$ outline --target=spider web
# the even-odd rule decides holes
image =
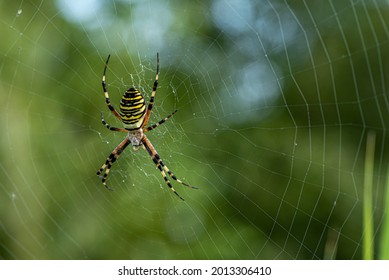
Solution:
[[[248,1],[217,0],[211,1],[26,1],[1,1],[0,27],[2,36],[0,70],[2,140],[0,146],[0,259],[361,259],[365,229],[362,222],[366,136],[376,134],[373,199],[375,258],[384,250],[382,240],[387,206],[384,199],[388,156],[388,91],[389,7],[387,1]],[[116,191],[108,192],[94,174],[126,134],[108,131],[101,123],[100,111],[111,126],[121,126],[105,105],[101,82],[105,58],[111,54],[107,80],[111,101],[117,108],[122,94],[129,87],[136,86],[149,98],[155,73],[157,51],[161,60],[160,79],[150,123],[155,123],[177,109],[179,113],[147,135],[168,167],[182,180],[200,189],[189,189],[172,180],[173,187],[186,199],[183,203],[168,188],[146,151],[126,149],[111,170],[108,183]]]

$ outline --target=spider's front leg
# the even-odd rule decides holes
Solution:
[[[127,136],[112,152],[107,158],[105,163],[102,166],[97,172],[97,176],[99,176],[99,178],[102,178],[102,182],[103,184],[107,189],[112,191],[113,189],[109,187],[106,183],[107,178],[109,174],[111,168],[113,164],[117,159],[126,147],[131,143]],[[103,172],[105,173],[101,176],[100,174],[104,173]]]
[[[164,163],[155,149],[148,138],[145,135],[142,139],[142,141],[143,145],[149,154],[154,163],[161,173],[162,176],[168,187],[182,200],[184,200],[184,198],[179,195],[177,191],[174,189],[166,175],[167,172],[171,178],[172,178],[179,183],[185,186],[192,188],[197,189],[197,187],[189,185],[189,184],[183,182],[174,175]]]

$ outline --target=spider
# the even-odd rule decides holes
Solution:
[[[106,103],[110,111],[124,124],[124,128],[118,128],[110,126],[104,119],[103,113],[101,113],[102,123],[107,128],[112,131],[124,132],[128,134],[123,141],[115,148],[107,158],[105,162],[97,172],[97,176],[102,179],[103,185],[109,190],[113,191],[106,183],[110,170],[113,164],[130,143],[136,151],[142,146],[146,150],[161,173],[168,187],[182,200],[184,200],[173,187],[166,175],[166,173],[177,182],[188,187],[197,189],[197,188],[181,181],[174,175],[164,163],[146,135],[145,133],[154,129],[163,123],[175,114],[177,110],[155,124],[147,127],[151,113],[158,84],[159,68],[159,55],[157,52],[157,68],[156,75],[152,90],[151,96],[147,108],[144,97],[140,91],[133,87],[130,88],[124,93],[120,102],[120,113],[118,113],[110,102],[107,86],[105,81],[106,77],[106,72],[110,56],[109,54],[105,64],[102,80],[102,85]],[[100,175],[104,172],[102,176]]]

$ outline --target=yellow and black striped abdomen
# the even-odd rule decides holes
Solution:
[[[138,128],[142,125],[146,110],[145,100],[140,91],[134,88],[130,88],[124,93],[122,98],[120,102],[120,115],[124,124],[129,128]]]

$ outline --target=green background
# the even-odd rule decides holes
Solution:
[[[363,219],[366,138],[369,132],[375,132],[373,179],[370,210],[373,216],[374,258],[388,258],[389,246],[385,233],[387,206],[385,186],[388,166],[389,8],[387,1],[149,1],[85,1],[82,8],[71,10],[72,1],[0,1],[0,117],[0,259],[349,259],[363,259],[363,241],[366,231]],[[175,188],[186,200],[181,202],[165,185],[162,177],[145,151],[134,152],[129,147],[112,169],[108,183],[116,192],[108,192],[94,174],[125,135],[108,131],[101,123],[100,112],[104,113],[108,124],[121,127],[105,105],[101,82],[105,58],[111,54],[107,80],[112,103],[118,108],[121,95],[130,85],[140,88],[148,100],[155,74],[157,51],[161,61],[160,81],[151,122],[156,122],[178,108],[178,114],[147,135],[164,161],[181,180],[200,188],[192,190],[173,182]]]

